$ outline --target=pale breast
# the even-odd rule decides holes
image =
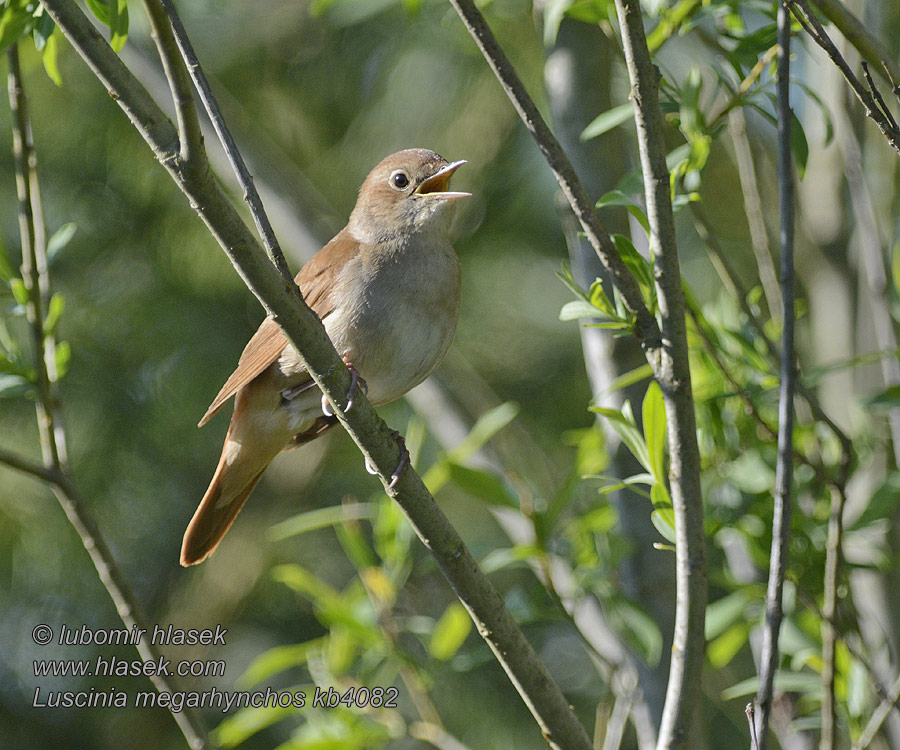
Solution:
[[[436,239],[425,247],[420,243],[404,248],[401,253],[361,258],[341,274],[342,299],[347,301],[326,320],[326,328],[339,353],[349,351],[351,360],[367,383],[369,399],[376,405],[396,399],[421,382],[434,370],[446,353],[454,335],[459,313],[460,289],[460,271],[456,255],[447,239]]]

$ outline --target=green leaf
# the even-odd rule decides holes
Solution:
[[[774,679],[774,689],[778,692],[795,692],[803,695],[808,698],[821,696],[821,680],[820,676],[811,672],[802,672],[796,673],[792,672],[778,671]],[[759,685],[759,678],[755,676],[738,683],[722,691],[721,696],[723,700],[731,700],[757,692]]]
[[[10,281],[10,286],[14,298],[18,304],[24,306],[28,304],[30,295],[24,281],[19,278],[12,278]]]
[[[596,205],[597,209],[607,206],[623,206],[635,217],[649,237],[650,231],[649,221],[642,207],[620,190],[614,190],[607,193],[599,199]]]
[[[0,280],[9,283],[16,275],[10,262],[6,254],[4,247],[0,243]]]
[[[70,344],[66,341],[58,341],[55,346],[56,381],[59,381],[65,376],[71,356]]]
[[[305,569],[295,564],[283,564],[275,567],[272,572],[273,579],[286,585],[295,591],[306,596],[315,603],[327,604],[339,603],[340,595],[338,591]]]
[[[489,574],[516,564],[533,560],[542,556],[543,552],[537,547],[533,545],[516,545],[512,547],[495,549],[485,556],[481,562],[482,571]]]
[[[672,544],[676,544],[675,520],[674,511],[670,508],[658,508],[651,512],[651,521],[655,527],[663,537]]]
[[[51,236],[47,243],[47,248],[48,262],[52,262],[56,255],[67,246],[73,237],[77,229],[77,225],[73,222],[68,222],[59,227]]]
[[[853,531],[862,529],[872,524],[892,517],[900,499],[900,472],[892,471],[885,479],[881,485],[872,495],[859,517],[853,522],[848,531]]]
[[[589,410],[606,418],[612,427],[644,468],[652,472],[646,444],[643,436],[635,423],[630,410],[630,405],[627,400],[621,411],[610,408],[595,406],[590,406]]]
[[[19,40],[21,36],[28,32],[34,21],[32,3],[28,0],[9,0],[0,7],[0,47],[0,51],[4,50]]]
[[[335,532],[348,559],[358,571],[377,565],[374,554],[365,536],[357,523],[343,523],[335,526]]]
[[[741,649],[749,640],[750,627],[748,623],[739,622],[734,624],[718,637],[707,645],[707,657],[714,668],[719,669],[728,665]]]
[[[632,119],[634,115],[633,105],[629,102],[622,105],[617,106],[601,114],[592,121],[583,131],[580,136],[581,141],[586,141],[597,137]]]
[[[277,541],[351,520],[361,520],[374,518],[375,508],[371,503],[347,503],[339,506],[332,506],[305,512],[294,516],[271,527],[268,532],[269,539]]]
[[[467,493],[492,505],[519,509],[518,498],[501,478],[488,472],[463,466],[454,462],[448,462],[447,467],[452,481]]]
[[[665,468],[666,422],[665,406],[661,389],[654,379],[648,387],[642,405],[642,412],[644,435],[650,464],[649,469],[658,483],[665,484],[666,479]]]
[[[564,305],[559,314],[559,319],[562,321],[608,317],[601,311],[588,302],[580,299],[568,302]]]
[[[127,0],[85,0],[92,13],[99,21],[110,29],[110,45],[114,51],[119,52],[127,40],[129,21],[127,5]]]
[[[236,684],[245,689],[251,688],[288,669],[305,664],[311,652],[321,649],[324,644],[324,638],[316,638],[304,643],[280,646],[269,649],[254,658],[242,675],[236,680]]]
[[[31,390],[31,383],[24,377],[18,374],[4,373],[0,375],[0,398],[19,398]]]
[[[447,661],[455,655],[466,639],[471,630],[472,622],[464,607],[459,602],[453,601],[447,608],[436,624],[429,643],[429,654],[434,658],[440,661]]]
[[[50,79],[58,86],[62,88],[63,82],[58,65],[58,52],[59,46],[58,41],[60,36],[57,32],[48,37],[42,51],[42,61],[45,71]]]
[[[707,605],[705,624],[705,639],[710,640],[716,638],[737,621],[743,617],[747,605],[751,598],[745,589],[739,589]]]
[[[607,393],[613,393],[651,377],[653,373],[652,368],[647,362],[632,370],[621,375],[614,379],[607,388]]]
[[[232,748],[241,744],[255,734],[279,721],[289,715],[295,710],[291,707],[284,708],[263,706],[259,708],[249,707],[243,709],[225,719],[213,732],[217,744],[224,748]]]
[[[59,293],[54,293],[50,299],[44,325],[45,335],[51,335],[54,331],[61,317],[64,307],[64,297]]]
[[[800,179],[802,180],[804,176],[809,154],[809,148],[805,133],[801,124],[795,113],[791,109],[791,130],[790,137],[792,154],[796,164]]]
[[[627,642],[641,654],[647,664],[652,667],[657,664],[662,652],[663,640],[662,635],[655,621],[641,608],[623,596],[615,596],[609,611],[610,622],[625,638]]]

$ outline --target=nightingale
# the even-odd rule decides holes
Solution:
[[[447,234],[455,200],[471,194],[447,190],[451,176],[465,161],[449,162],[429,149],[408,149],[388,156],[374,168],[363,183],[347,225],[303,266],[295,279],[307,304],[321,318],[329,337],[353,374],[348,399],[351,403],[356,387],[364,387],[371,402],[376,406],[397,399],[426,378],[444,357],[456,329],[460,300],[460,268]],[[203,561],[215,550],[270,462],[284,449],[315,440],[338,421],[276,322],[267,317],[242,351],[237,368],[227,380],[198,425],[202,426],[234,395],[234,408],[221,455],[209,486],[185,532],[180,561],[186,567]]]

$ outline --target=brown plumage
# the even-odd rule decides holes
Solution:
[[[447,235],[452,199],[469,195],[446,190],[451,175],[463,162],[449,163],[431,150],[413,149],[387,156],[366,178],[348,225],[303,267],[295,279],[308,305],[319,315],[338,351],[345,354],[367,384],[369,399],[376,405],[396,399],[423,380],[438,365],[453,338],[459,307],[459,267]],[[336,422],[321,412],[321,395],[278,326],[267,317],[245,347],[238,364],[199,423],[203,425],[234,395],[235,405],[221,457],[210,484],[185,533],[181,556],[183,566],[201,562],[214,551],[272,459],[283,449],[315,439]]]

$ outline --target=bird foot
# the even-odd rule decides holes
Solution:
[[[343,362],[351,373],[351,383],[347,392],[347,405],[343,412],[348,412],[352,409],[357,391],[360,386],[365,393],[368,393],[368,386],[365,380],[361,377],[353,364],[349,359],[349,351],[345,351],[343,358]],[[323,414],[327,417],[334,417],[334,412],[328,400],[327,396],[323,393],[321,402]]]
[[[401,475],[403,471],[410,464],[410,455],[403,438],[397,430],[391,430],[392,437],[399,444],[401,451],[401,456],[397,466],[391,476],[391,480],[387,489],[394,489],[399,481]],[[372,466],[366,457],[365,464],[367,472],[373,475],[377,475],[377,470]]]

